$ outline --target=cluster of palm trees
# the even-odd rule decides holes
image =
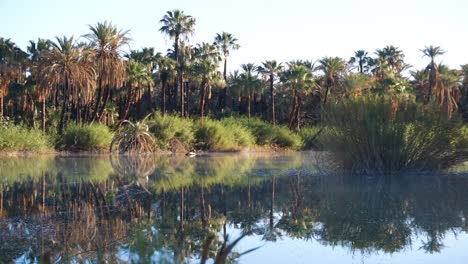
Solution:
[[[182,117],[233,114],[262,116],[274,123],[288,123],[290,128],[299,128],[305,123],[315,123],[320,121],[320,109],[330,101],[370,92],[410,97],[425,103],[436,102],[443,106],[449,117],[459,107],[466,112],[468,97],[468,66],[464,65],[461,70],[449,69],[446,65],[436,63],[435,58],[446,52],[439,47],[429,46],[422,50],[423,55],[431,59],[426,69],[408,71],[412,67],[405,62],[403,52],[395,46],[387,46],[371,54],[360,49],[348,60],[337,57],[325,57],[316,61],[298,60],[282,63],[275,60],[268,60],[257,65],[250,63],[240,65],[240,69],[228,73],[228,59],[232,52],[240,48],[239,42],[234,35],[224,32],[216,34],[213,42],[207,42],[191,45],[189,41],[195,31],[196,19],[180,10],[167,11],[160,21],[161,26],[159,31],[175,42],[165,55],[150,48],[129,51],[129,31],[121,30],[108,21],[89,27],[90,32],[77,40],[72,37],[57,37],[55,41],[40,39],[31,42],[25,53],[9,39],[0,38],[0,117],[8,116],[35,126],[37,112],[41,113],[41,127],[45,130],[48,124],[57,126],[58,132],[62,132],[68,121],[118,124],[127,119],[138,119],[157,109],[164,115],[167,111],[179,113]],[[48,123],[46,113],[51,117]]]

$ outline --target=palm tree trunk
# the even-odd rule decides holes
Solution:
[[[64,132],[63,131],[65,124],[65,117],[67,105],[67,97],[68,97],[66,93],[67,93],[69,86],[68,80],[68,76],[65,76],[65,84],[62,90],[63,90],[63,97],[62,108],[59,126],[58,130],[58,134],[60,135]]]
[[[295,112],[297,103],[297,98],[296,91],[294,88],[293,93],[293,101],[291,109],[289,116],[289,128],[291,129],[293,127],[294,123]]]
[[[326,92],[325,93],[323,105],[325,106],[327,102],[327,99],[329,91],[330,86],[328,83],[326,87]]]
[[[165,80],[162,80],[162,95],[161,105],[162,103],[161,110],[163,116],[164,116],[166,112],[166,94],[167,84],[167,80],[163,79]]]
[[[94,108],[93,114],[91,120],[91,122],[95,121],[97,117],[98,109],[101,101],[102,95],[102,80],[100,77],[98,83],[97,97],[96,102]]]
[[[42,100],[42,109],[41,118],[42,128],[43,132],[45,132],[46,126],[46,103],[45,96]]]
[[[103,102],[101,108],[97,117],[99,120],[100,118],[104,112],[105,108],[107,104],[107,102],[110,96],[111,89],[108,84],[103,92],[104,96],[103,98]]]
[[[275,102],[274,85],[274,76],[272,75],[270,75],[270,85],[271,103],[271,115],[272,120],[271,120],[274,127],[276,124],[275,107]]]
[[[185,112],[184,105],[185,105],[184,100],[184,90],[183,79],[182,72],[179,77],[180,97],[180,109],[181,117],[183,117],[185,116]]]
[[[152,103],[151,92],[152,89],[151,85],[148,85],[147,90],[147,105],[148,103],[147,108],[148,112],[151,112],[153,109]]]
[[[224,99],[222,107],[222,109],[227,107],[228,101],[228,94],[227,77],[227,57],[225,54],[224,62],[223,75],[225,82],[225,86],[226,84],[224,91]]]
[[[2,119],[4,115],[4,96],[2,95],[0,95],[0,119]]]
[[[250,120],[251,116],[251,93],[249,93],[247,99],[247,111],[248,117]]]
[[[132,94],[133,89],[132,88],[130,84],[130,86],[127,95],[127,99],[125,103],[124,113],[123,114],[120,123],[127,119],[130,108],[130,105],[132,101],[133,97],[133,92]]]
[[[202,119],[204,118],[205,108],[206,89],[206,83],[204,80],[201,84],[200,102],[200,114]]]

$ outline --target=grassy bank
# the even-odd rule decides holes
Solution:
[[[321,139],[323,145],[334,153],[334,157],[347,169],[360,172],[369,171],[392,172],[406,170],[420,170],[445,168],[466,158],[467,142],[467,128],[462,126],[462,122],[458,116],[450,117],[436,105],[424,105],[410,101],[393,99],[379,96],[368,96],[354,99],[348,99],[336,104],[331,104],[324,110],[324,119],[326,126],[326,132]]]
[[[53,141],[51,137],[45,134],[41,130],[35,129],[31,129],[25,128],[21,126],[8,123],[4,122],[0,122],[0,152],[21,152],[25,151],[30,152],[50,152],[54,150],[53,145]]]

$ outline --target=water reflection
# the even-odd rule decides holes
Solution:
[[[123,156],[0,158],[0,262],[81,262],[158,262],[179,263],[191,260],[198,263],[202,257],[216,258],[227,236],[232,242],[236,237],[231,231],[259,238],[258,244],[249,245],[250,248],[284,239],[294,239],[319,241],[309,246],[341,247],[366,254],[422,251],[428,253],[444,252],[444,238],[450,233],[461,235],[467,232],[466,214],[468,207],[468,175],[463,173],[440,175],[408,175],[397,178],[355,178],[323,172],[324,162],[311,153],[277,155],[255,154],[220,154],[191,158],[183,156],[145,156],[133,157]],[[238,257],[241,252],[232,251],[228,256],[232,259]],[[212,237],[213,241],[207,246],[207,237]]]

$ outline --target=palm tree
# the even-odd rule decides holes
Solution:
[[[264,74],[262,75],[268,76],[269,80],[270,96],[271,96],[270,100],[271,108],[271,121],[274,127],[276,125],[275,106],[275,102],[274,83],[275,79],[282,70],[283,68],[282,64],[277,62],[276,60],[270,60],[272,61],[267,61],[263,62],[261,66],[258,69],[259,73]]]
[[[155,53],[154,48],[146,48],[146,47],[139,50],[132,50],[129,55],[125,55],[128,59],[133,60],[141,64],[146,72],[148,76],[152,76],[153,72],[157,66],[158,60],[161,56],[161,53]],[[152,97],[152,93],[153,83],[149,83],[149,85],[147,85],[146,98],[147,110],[153,110]]]
[[[98,119],[99,120],[103,113],[111,93],[111,89],[122,86],[125,79],[126,68],[123,59],[123,47],[129,44],[130,39],[128,36],[129,30],[123,31],[118,29],[115,25],[110,22],[104,21],[103,23],[99,22],[94,26],[89,26],[91,33],[85,35],[84,37],[88,39],[94,51],[95,61],[98,77],[97,96],[91,121]],[[98,108],[101,103],[101,109]]]
[[[355,53],[354,57],[351,57],[349,61],[350,64],[354,64],[357,63],[358,65],[358,69],[359,73],[363,73],[368,71],[369,67],[368,65],[372,58],[368,56],[370,54],[369,53],[363,50],[356,50]]]
[[[39,66],[40,58],[42,54],[50,49],[50,41],[39,38],[37,42],[31,41],[27,49],[31,57],[31,70],[32,80],[36,80],[38,76],[37,73],[39,71],[38,66]],[[45,132],[46,124],[46,99],[50,96],[51,90],[49,86],[44,87],[39,85],[38,88],[39,98],[38,98],[42,105],[41,116],[41,124],[43,132]]]
[[[424,97],[427,93],[428,81],[429,77],[428,72],[424,69],[421,70],[411,71],[410,72],[412,79],[410,83],[412,84],[415,90],[417,98],[419,98]]]
[[[82,47],[78,47],[74,45],[73,37],[69,38],[65,37],[61,38],[56,37],[57,43],[53,42],[50,43],[52,48],[41,54],[39,61],[37,78],[39,79],[39,85],[43,87],[53,87],[53,89],[61,89],[62,97],[62,106],[58,131],[61,134],[65,125],[65,117],[70,97],[75,101],[88,99],[94,90],[94,84],[96,72],[91,62],[87,57],[88,50]]]
[[[192,66],[192,70],[195,76],[200,79],[200,114],[202,118],[204,117],[207,103],[211,96],[211,85],[216,82],[220,82],[220,74],[218,70],[221,58],[218,50],[215,45],[212,45],[207,43],[203,43],[197,45],[194,49],[194,62]]]
[[[405,56],[402,51],[398,48],[394,46],[390,45],[391,46],[387,46],[382,49],[377,49],[375,53],[378,57],[384,59],[388,64],[391,68],[392,72],[396,75],[400,74],[400,72],[409,67],[408,66],[404,61]]]
[[[451,117],[454,110],[458,108],[458,102],[461,97],[461,89],[460,91],[461,83],[461,75],[459,71],[449,69],[446,65],[439,64],[436,68],[438,71],[439,76],[437,76],[436,81],[437,81],[434,87],[436,92],[434,94],[438,100],[439,104],[444,107],[449,119]]]
[[[129,85],[127,93],[127,96],[121,121],[122,122],[127,119],[130,107],[130,105],[141,99],[143,93],[139,90],[145,87],[150,87],[153,83],[152,77],[146,70],[144,65],[139,62],[133,60],[129,60],[127,64],[127,76],[128,74],[127,80]]]
[[[239,86],[241,90],[241,94],[246,95],[247,99],[247,107],[246,111],[249,119],[251,116],[251,102],[253,93],[261,87],[261,82],[256,74],[257,68],[257,66],[252,63],[247,63],[249,64],[242,64],[240,68],[244,71],[240,74],[240,82]]]
[[[310,92],[314,85],[314,81],[312,73],[309,68],[303,65],[295,63],[289,63],[289,68],[281,74],[280,78],[284,85],[293,92],[293,97],[290,115],[289,116],[289,126],[292,130],[293,126],[297,129],[301,128],[300,127],[300,111],[302,103],[302,96]]]
[[[8,87],[12,78],[12,65],[14,58],[15,43],[14,43],[9,39],[5,39],[0,36],[0,119],[3,118],[4,112],[3,114],[4,108],[4,98],[6,95]]]
[[[224,59],[223,76],[225,81],[227,81],[227,59],[229,55],[230,51],[237,50],[241,47],[240,46],[237,42],[239,40],[237,39],[231,34],[223,31],[221,34],[217,33],[215,37],[214,45],[218,46],[218,50],[222,53]],[[224,92],[224,106],[221,106],[221,108],[227,106],[228,98],[227,99],[228,92],[227,87],[225,87]]]
[[[158,74],[158,78],[161,83],[161,112],[163,116],[165,115],[167,107],[166,106],[166,95],[168,82],[171,77],[175,76],[176,62],[176,61],[168,57],[160,57],[157,61]]]
[[[432,91],[434,87],[438,81],[437,79],[438,73],[437,65],[435,62],[435,57],[442,55],[446,52],[443,50],[438,46],[434,46],[430,45],[431,46],[427,46],[422,50],[421,50],[423,53],[423,57],[427,56],[432,60],[426,68],[426,71],[429,72],[429,77],[427,102],[429,102],[431,97]]]
[[[188,40],[188,37],[194,33],[194,29],[196,22],[195,18],[189,15],[184,14],[184,12],[176,9],[172,11],[167,11],[166,13],[160,21],[162,25],[159,31],[164,34],[168,35],[172,39],[174,39],[174,57],[176,61],[179,80],[180,92],[180,103],[181,115],[184,116],[184,94],[182,74],[182,68],[180,67],[179,54],[179,47],[181,43],[181,40]],[[174,83],[174,89],[177,90],[177,82]]]
[[[324,75],[325,85],[326,89],[324,97],[323,105],[326,105],[328,95],[330,88],[335,89],[337,86],[340,77],[344,72],[346,68],[346,62],[342,59],[338,57],[325,57],[319,60],[319,64],[318,69],[322,71]]]

